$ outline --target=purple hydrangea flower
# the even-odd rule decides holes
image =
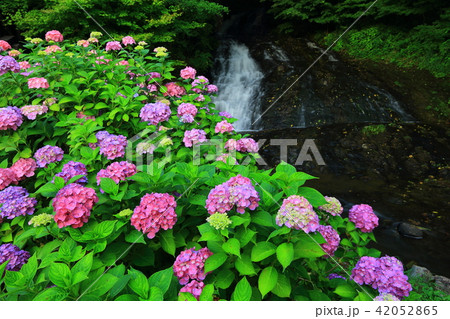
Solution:
[[[394,295],[386,293],[381,293],[381,294],[373,299],[375,301],[399,301],[401,300]]]
[[[360,229],[363,232],[371,232],[374,228],[378,226],[378,217],[375,215],[371,206],[364,204],[354,205],[349,211],[349,220],[354,223],[356,227]]]
[[[53,146],[47,145],[35,151],[34,157],[36,161],[38,167],[45,167],[50,163],[58,162],[62,160],[63,158],[64,151],[59,147],[57,146]]]
[[[45,104],[41,105],[27,105],[22,107],[20,112],[30,120],[35,120],[37,115],[41,115],[47,113],[48,111],[48,107]]]
[[[170,107],[165,104],[161,102],[154,102],[156,103],[151,103],[147,104],[141,109],[140,114],[140,118],[144,121],[149,122],[149,125],[156,125],[169,119],[171,115],[171,112]]]
[[[296,195],[292,195],[282,201],[283,203],[277,214],[276,218],[276,222],[278,226],[286,225],[287,227],[297,229],[297,230],[302,229],[307,233],[316,231],[319,227],[319,219],[312,206],[305,197],[303,197]]]
[[[66,183],[72,178],[78,175],[85,175],[79,179],[74,183],[85,184],[88,182],[87,175],[87,171],[86,167],[83,163],[79,162],[69,161],[68,163],[64,164],[64,165],[61,172],[56,174],[55,176],[58,176],[63,178]]]
[[[191,147],[196,144],[205,142],[207,140],[205,131],[197,129],[191,129],[193,130],[188,130],[184,132],[184,136],[183,141],[186,147]]]
[[[125,149],[127,145],[127,140],[125,136],[121,135],[117,135],[111,134],[106,131],[100,131],[96,133],[96,137],[98,141],[98,145],[100,148],[100,154],[104,155],[110,160],[121,157],[125,156]]]
[[[9,219],[13,219],[18,216],[30,215],[34,213],[37,202],[35,198],[28,197],[29,195],[25,188],[20,187],[16,187],[12,186],[7,188],[0,192],[0,217]]]
[[[340,241],[340,237],[337,231],[331,226],[326,226],[320,225],[317,230],[319,231],[326,241],[326,243],[320,245],[322,248],[326,253],[324,256],[325,257],[333,256],[335,251],[336,251],[339,246]]]
[[[346,278],[335,273],[330,273],[332,274],[329,274],[327,278],[330,280],[334,279],[338,279],[339,278],[345,280],[346,280]]]
[[[220,111],[218,115],[223,117],[224,118],[232,118],[232,115],[228,112],[224,111]]]
[[[194,120],[194,118],[198,111],[197,107],[195,105],[188,103],[182,103],[178,106],[177,113],[178,117],[180,117],[180,121],[184,123],[192,123]]]
[[[10,261],[6,267],[7,270],[12,271],[19,271],[22,267],[27,262],[30,257],[30,253],[26,251],[22,250],[18,247],[10,243],[0,245],[0,265],[8,261]]]
[[[16,130],[23,122],[23,117],[19,108],[10,106],[4,108],[0,108],[0,130],[5,130],[9,129]]]
[[[13,57],[9,56],[0,56],[0,76],[8,72],[9,71],[16,73],[20,72],[20,66],[19,64]]]

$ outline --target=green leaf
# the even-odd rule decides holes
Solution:
[[[305,258],[309,258],[320,257],[324,255],[325,253],[321,247],[321,246],[316,243],[313,239],[308,236],[308,234],[306,234],[300,238],[294,245],[294,259]]]
[[[205,273],[212,271],[218,268],[226,261],[228,257],[226,254],[222,253],[216,253],[206,259],[205,265],[204,269]]]
[[[316,190],[312,188],[306,187],[301,187],[300,189],[299,187],[298,195],[305,197],[310,203],[313,206],[317,208],[318,207],[327,204],[327,202],[322,194]]]
[[[88,275],[92,267],[93,261],[93,253],[91,252],[76,263],[74,267],[71,269],[72,277],[72,285],[74,285],[88,278]]]
[[[283,267],[283,269],[286,269],[291,263],[294,259],[294,247],[292,243],[283,243],[277,247],[276,252],[277,258],[280,263]]]
[[[235,275],[234,274],[231,270],[227,269],[222,269],[224,270],[219,271],[215,278],[215,286],[218,288],[222,289],[226,289],[231,285],[234,280]]]
[[[49,182],[40,187],[36,192],[36,193],[41,194],[45,197],[54,197],[59,190],[61,188],[59,188],[53,183]]]
[[[119,190],[119,185],[114,182],[115,181],[109,178],[101,178],[100,186],[101,188],[105,193],[117,195],[117,194]]]
[[[235,268],[239,271],[240,275],[247,275],[251,276],[256,274],[256,272],[252,262],[249,255],[245,254],[240,258],[235,260]]]
[[[349,298],[353,299],[357,294],[357,292],[351,285],[347,284],[341,284],[343,285],[339,285],[334,291],[334,293],[338,294],[340,296],[345,298]]]
[[[175,239],[173,235],[173,231],[174,230],[171,229],[164,231],[163,230],[160,236],[162,249],[168,253],[169,254],[173,256],[175,255],[176,248]]]
[[[126,234],[125,237],[125,241],[129,243],[141,243],[145,244],[146,243],[144,234],[136,230],[132,230],[131,232]]]
[[[243,277],[237,284],[231,298],[232,301],[250,301],[251,299],[252,293],[252,289],[249,283],[246,278],[247,277]]]
[[[44,290],[34,297],[33,301],[62,301],[66,299],[66,298],[69,294],[69,292],[68,292],[62,288],[58,287],[53,287]]]
[[[276,252],[276,248],[274,244],[267,242],[258,242],[253,248],[251,254],[251,260],[254,262],[258,262],[272,255]]]
[[[197,300],[191,293],[187,292],[181,292],[178,297],[178,301],[197,301]]]
[[[93,286],[88,289],[85,293],[92,296],[99,297],[103,296],[105,294],[115,285],[118,280],[118,278],[117,277],[107,273],[105,273],[93,284]]]
[[[54,263],[50,265],[49,277],[50,279],[56,286],[61,287],[70,287],[72,279],[71,273],[69,268],[66,264],[58,263]]]
[[[278,278],[277,282],[275,286],[272,290],[273,293],[279,297],[283,298],[287,298],[290,297],[291,291],[291,285],[290,281],[288,277],[282,274],[278,274]]]
[[[265,211],[257,211],[257,212],[251,215],[252,222],[256,224],[269,227],[273,227],[274,226],[273,222],[273,218],[271,214]]]
[[[273,267],[269,266],[271,267],[267,267],[261,271],[258,281],[258,288],[262,295],[262,298],[275,287],[276,284],[278,279],[278,274],[277,270]]]
[[[127,274],[128,275],[123,275],[119,277],[118,276],[118,280],[110,290],[109,292],[109,296],[114,297],[122,291],[126,286],[131,278],[131,275]]]
[[[200,301],[213,301],[214,285],[210,284],[206,285],[205,285],[199,298]]]
[[[224,250],[226,252],[237,256],[240,257],[240,245],[239,241],[235,238],[232,238],[230,239],[222,245],[222,247]]]
[[[99,235],[99,238],[104,238],[110,235],[114,230],[115,225],[117,221],[113,221],[107,220],[108,221],[104,221],[94,227],[93,231]]]
[[[173,275],[173,268],[171,267],[164,270],[159,271],[153,274],[149,279],[149,285],[152,287],[157,287],[161,290],[163,294],[165,294],[169,288]]]
[[[32,280],[34,277],[37,271],[38,264],[37,261],[37,257],[35,253],[31,258],[28,259],[27,263],[23,265],[20,271],[24,278],[27,282]],[[1,279],[1,274],[0,277]]]
[[[164,294],[159,287],[154,286],[150,288],[150,295],[149,300],[152,301],[163,301],[164,299]]]
[[[141,297],[141,298],[146,299],[148,298],[149,292],[150,287],[149,286],[148,280],[145,275],[141,272],[133,269],[129,271],[132,277],[130,281],[129,282],[129,287]]]

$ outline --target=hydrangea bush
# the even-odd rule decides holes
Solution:
[[[230,114],[216,110],[211,98],[218,88],[193,68],[180,65],[171,60],[167,49],[162,47],[153,49],[129,36],[117,41],[101,40],[101,33],[93,32],[88,39],[70,44],[58,30],[50,30],[43,39],[32,38],[17,55],[6,42],[1,44],[0,61],[0,299],[9,300],[373,300],[396,300],[408,296],[411,289],[400,261],[367,246],[374,238],[372,231],[379,223],[370,205],[357,205],[350,210],[350,220],[337,199],[323,195],[303,184],[312,177],[283,162],[274,169],[263,171],[256,166],[258,143],[248,136],[234,131]]]

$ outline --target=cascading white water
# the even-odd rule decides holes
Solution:
[[[260,116],[260,110],[261,82],[264,76],[255,60],[251,56],[248,47],[241,43],[231,41],[223,44],[219,51],[219,55],[217,61],[219,65],[218,71],[215,77],[215,81],[219,89],[218,95],[213,101],[219,110],[229,112],[233,117],[239,119],[233,125],[237,131],[244,131],[258,129],[252,123]]]

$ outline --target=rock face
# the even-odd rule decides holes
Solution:
[[[400,234],[406,237],[408,237],[418,239],[422,239],[423,237],[423,231],[421,230],[417,227],[409,223],[408,223],[403,222],[398,225],[398,230]]]
[[[433,275],[432,274],[427,268],[414,265],[411,269],[409,275],[410,278],[422,278],[427,281],[431,281],[433,279]]]
[[[436,284],[437,288],[443,291],[448,294],[450,294],[450,279],[446,277],[442,276],[434,276],[434,280]]]

